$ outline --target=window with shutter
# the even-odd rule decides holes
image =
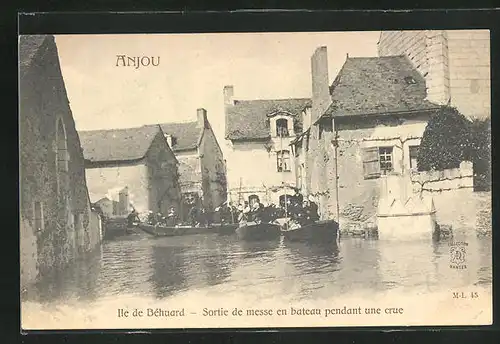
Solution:
[[[380,166],[379,151],[379,147],[369,147],[363,149],[363,169],[364,179],[371,179],[380,177],[381,173]]]

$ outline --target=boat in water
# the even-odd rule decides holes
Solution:
[[[212,225],[212,227],[218,235],[231,235],[235,234],[235,232],[239,225],[236,223],[231,223],[227,224],[216,224]]]
[[[250,222],[241,222],[236,230],[236,233],[239,239],[244,240],[270,240],[279,238],[281,234],[280,231],[281,226],[276,223],[271,223],[248,221]]]
[[[153,225],[145,223],[140,223],[137,227],[147,233],[156,236],[177,236],[186,235],[201,234],[212,233],[216,232],[217,227],[207,227],[185,226],[171,226]]]
[[[335,220],[320,220],[301,225],[297,222],[289,222],[286,226],[282,226],[280,230],[283,235],[285,240],[289,241],[298,242],[332,243],[337,240],[339,225]]]

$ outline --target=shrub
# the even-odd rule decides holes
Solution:
[[[458,168],[461,162],[466,160],[471,161],[473,154],[472,147],[471,122],[468,120],[454,108],[447,106],[443,106],[433,115],[428,123],[423,135],[417,158],[418,171],[442,170],[454,168]]]

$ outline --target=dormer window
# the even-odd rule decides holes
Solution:
[[[288,124],[288,120],[283,118],[281,118],[276,120],[276,135],[279,137],[288,137],[289,135]]]

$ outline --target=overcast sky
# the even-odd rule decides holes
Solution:
[[[323,32],[319,33],[274,33],[119,35],[60,35],[56,37],[62,71],[76,124],[78,130],[87,130],[132,127],[155,123],[191,121],[196,119],[196,109],[202,107],[206,109],[210,121],[219,140],[224,141],[224,119],[222,90],[225,85],[234,85],[235,99],[270,99],[311,96],[310,57],[318,46],[327,46],[329,57],[329,76],[332,81],[346,59],[347,52],[351,57],[362,56],[377,56],[377,43],[380,32]],[[138,56],[160,57],[160,66],[135,68],[116,66],[119,54]]]

